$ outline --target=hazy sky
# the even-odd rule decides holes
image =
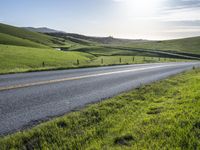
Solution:
[[[48,27],[69,32],[79,33],[87,35],[102,36],[111,36],[124,38],[149,39],[163,39],[187,37],[200,35],[200,0],[0,0],[0,22],[18,26]]]

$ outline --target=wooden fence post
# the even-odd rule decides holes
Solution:
[[[122,61],[121,56],[119,59],[120,64]]]

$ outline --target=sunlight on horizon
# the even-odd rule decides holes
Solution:
[[[149,1],[145,0],[113,0],[115,1],[119,3],[120,3],[121,7],[122,7],[122,11],[123,11],[130,15],[137,17],[145,17],[154,15],[156,15],[154,14],[158,12],[159,6],[160,8],[162,4],[162,0],[147,0]]]
[[[195,36],[199,35],[200,29],[198,25],[192,25],[195,21],[200,19],[199,10],[195,6],[191,5],[192,7],[187,8],[185,4],[190,4],[189,1],[180,1],[180,2],[169,0],[112,0],[118,7],[118,12],[121,16],[119,23],[118,21],[118,26],[122,26],[125,27],[122,32],[126,30],[125,34],[118,31],[112,33],[119,33],[115,35],[122,35],[119,37],[150,39],[156,40],[161,39],[171,39],[175,38]],[[189,26],[184,26],[184,22]],[[184,6],[175,6],[179,4]],[[117,27],[117,21],[115,24]]]

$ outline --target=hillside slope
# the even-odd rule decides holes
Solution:
[[[37,43],[29,40],[20,38],[10,35],[2,33],[0,33],[0,44],[9,45],[24,46],[28,47],[43,48],[48,48],[48,46]]]
[[[61,31],[60,31],[52,29],[45,27],[36,28],[34,27],[21,27],[24,29],[35,32],[44,33],[54,33],[63,32]]]
[[[59,38],[52,37],[47,35],[35,32],[34,32],[24,29],[12,26],[0,23],[0,33],[4,34],[4,37],[6,33],[7,35],[23,39],[28,40],[32,42],[34,42],[38,44],[45,45],[51,47],[57,46],[60,45],[65,45],[64,40],[63,40]],[[11,38],[7,44],[16,45],[15,40],[14,38],[12,44],[11,42]],[[0,43],[1,44],[5,44],[6,41],[3,42],[5,43]],[[23,45],[26,46],[28,45]]]
[[[137,42],[127,45],[125,45],[134,48],[141,48],[145,49],[162,50],[169,51],[184,52],[189,53],[200,54],[200,35],[199,37],[195,37],[180,39],[173,40],[159,41],[152,41],[136,43]]]
[[[169,51],[175,53],[177,52],[182,53],[187,53],[200,54],[200,37],[195,37],[180,39],[172,40],[156,41],[152,41],[137,39],[122,39],[110,37],[96,37],[86,36],[78,34],[64,33],[48,33],[48,35],[49,35],[62,38],[69,40],[71,40],[74,42],[80,43],[88,46],[92,46],[96,45],[105,47],[109,47],[108,46],[113,48],[120,47],[136,49],[145,49],[154,50]],[[88,43],[80,42],[83,41],[84,41]],[[72,39],[77,39],[75,40]]]
[[[148,40],[134,39],[125,39],[115,38],[111,36],[107,37],[99,37],[89,36],[78,34],[72,33],[68,33],[58,32],[56,33],[49,33],[47,34],[53,36],[57,37],[68,38],[73,38],[81,40],[86,41],[93,43],[100,44],[117,45],[130,44],[130,43],[139,42],[144,42]]]

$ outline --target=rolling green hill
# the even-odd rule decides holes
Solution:
[[[3,36],[12,36],[12,37],[13,38],[6,38],[8,39],[8,43],[6,43],[5,39],[2,43],[2,39],[0,42],[1,42],[0,44],[20,45],[22,45],[22,43],[26,44],[22,46],[27,46],[34,47],[33,44],[34,46],[33,42],[35,42],[37,44],[44,45],[50,47],[55,47],[63,45],[65,45],[65,40],[59,38],[53,37],[43,34],[35,32],[29,31],[25,29],[20,28],[8,25],[0,23],[0,33],[5,35],[0,35]],[[19,44],[19,40],[21,39],[21,44]],[[18,38],[17,41],[18,41],[16,44],[16,38]],[[31,41],[33,43],[28,42],[27,40]],[[22,41],[25,39],[27,41]],[[17,37],[14,39],[13,37]],[[1,36],[0,38],[2,38]]]
[[[105,47],[104,52],[106,53],[110,53],[108,46],[112,47],[111,49],[112,53],[114,48],[116,51],[115,55],[119,50],[115,47],[120,47],[133,49],[137,49],[162,50],[174,52],[185,52],[189,53],[200,54],[200,37],[187,38],[183,39],[172,40],[160,41],[135,40],[127,39],[121,39],[110,37],[98,37],[86,36],[78,34],[58,32],[59,33],[50,33],[44,34],[28,30],[28,29],[16,27],[0,23],[0,44],[14,45],[34,47],[44,47],[43,45],[50,47],[63,47],[70,50],[76,49],[80,48],[80,50],[86,50],[86,47],[90,52],[95,53],[100,50],[99,48],[95,49],[94,47]],[[121,55],[121,49],[120,52]]]
[[[119,64],[119,57],[124,59],[120,64],[133,63],[160,62],[173,61],[177,61],[176,58],[190,58],[186,56],[199,57],[200,59],[200,37],[189,38],[176,40],[160,41],[129,40],[124,39],[118,39],[110,37],[106,38],[96,37],[91,37],[75,34],[56,33],[50,34],[46,34],[29,31],[25,29],[3,24],[0,23],[0,74],[5,73],[32,71],[65,68],[79,67],[92,66],[96,65],[97,66],[106,65]],[[60,48],[64,51],[58,51],[53,47]],[[133,56],[140,61],[132,61]],[[77,66],[77,58],[81,62]],[[103,58],[105,59],[103,64],[101,63]],[[144,59],[145,56],[147,58],[148,55],[148,59]]]
[[[30,47],[41,48],[47,48],[48,46],[43,45],[29,40],[20,38],[10,35],[2,33],[0,33],[0,43],[2,44],[9,45],[24,46]]]
[[[101,37],[87,36],[78,34],[70,33],[65,33],[61,32],[55,33],[55,32],[53,33],[46,33],[49,35],[57,37],[61,37],[67,39],[77,39],[81,41],[87,41],[87,43],[96,44],[98,44],[103,45],[101,44],[110,45],[119,45],[130,44],[136,42],[143,42],[148,40],[134,39],[123,39],[111,37],[112,36],[106,37]]]
[[[140,48],[147,49],[158,50],[162,50],[174,52],[184,52],[189,53],[200,54],[200,37],[192,37],[190,38],[178,39],[174,40],[156,41],[137,42],[131,43],[133,44],[125,45],[132,48]]]
[[[88,50],[87,51],[93,52],[91,53],[96,53],[96,49],[98,52],[100,48],[94,49],[94,45],[96,46],[107,47],[111,47],[111,51],[113,51],[113,47],[115,49],[121,48],[140,49],[156,50],[161,51],[168,51],[174,53],[187,53],[200,54],[200,37],[195,37],[180,39],[173,40],[155,41],[141,40],[121,39],[110,37],[94,37],[81,35],[77,34],[63,33],[50,33],[48,34],[52,36],[64,38],[69,40],[73,38],[77,40],[72,42],[74,42],[84,44],[82,45],[92,46],[91,48],[87,46]],[[105,54],[106,56],[107,54],[106,53],[110,53],[108,48],[104,48],[106,49]],[[84,50],[85,52],[86,50],[85,46],[84,49],[81,46],[80,51]],[[81,43],[81,41],[88,41],[86,42],[91,44],[89,44]]]
[[[12,26],[4,24],[0,24],[0,74],[5,73],[23,72],[30,71],[44,70],[64,68],[79,67],[73,64],[77,64],[77,58],[81,64],[84,64],[91,60],[94,56],[87,53],[79,52],[66,52],[55,50],[54,47],[60,47],[64,48],[75,47],[82,47],[78,40],[76,41],[69,40],[58,37],[54,37],[40,33],[29,31],[25,29]]]

